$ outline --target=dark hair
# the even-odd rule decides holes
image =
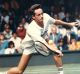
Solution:
[[[12,34],[13,36],[13,34],[17,34],[16,31],[13,31]]]
[[[58,43],[63,42],[63,38],[60,38],[58,41]]]
[[[10,41],[8,44],[9,49],[10,48],[10,44],[11,45],[15,46],[13,41]]]
[[[36,14],[33,12],[37,9],[41,8],[41,5],[39,4],[35,4],[33,5],[29,8],[29,12],[31,16]]]
[[[63,40],[63,44],[68,44],[68,43],[67,40],[68,42],[68,37],[66,36],[64,36]]]

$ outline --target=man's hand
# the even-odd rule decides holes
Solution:
[[[71,25],[69,26],[77,26],[78,24],[78,22],[72,22],[67,24]]]
[[[59,56],[63,56],[63,55],[62,51],[60,54],[59,52]]]
[[[63,56],[63,54],[60,50],[56,50],[56,53],[58,53],[58,56]]]

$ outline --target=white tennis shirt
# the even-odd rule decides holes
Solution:
[[[24,40],[23,41],[27,40],[31,40],[29,39],[36,41],[37,40],[42,41],[43,39],[41,36],[41,34],[45,32],[46,30],[47,28],[48,30],[49,25],[55,23],[55,19],[54,19],[47,14],[45,13],[44,12],[43,17],[44,28],[41,27],[37,25],[37,23],[33,20],[29,25],[27,31],[28,34],[25,35],[29,35],[31,36],[29,38],[26,36]]]

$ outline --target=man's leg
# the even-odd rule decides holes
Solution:
[[[26,68],[31,57],[31,55],[27,55],[23,54],[20,61],[18,66],[16,67],[14,67],[12,68],[7,71],[7,74],[22,74]]]
[[[58,74],[65,74],[63,72],[63,68],[62,59],[60,55],[59,57],[56,53],[53,57],[54,60],[57,68],[58,68]]]

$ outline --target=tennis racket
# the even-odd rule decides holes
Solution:
[[[35,49],[41,54],[45,56],[48,56],[50,53],[49,48],[43,43],[39,41],[35,41]]]

